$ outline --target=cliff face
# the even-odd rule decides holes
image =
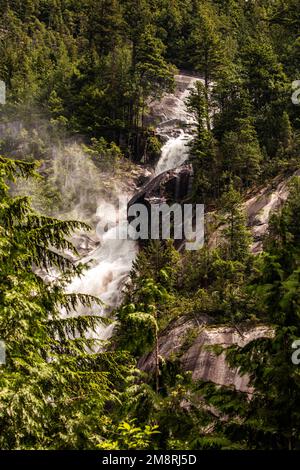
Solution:
[[[234,344],[243,346],[257,338],[272,336],[272,331],[269,326],[262,325],[254,327],[239,324],[238,329],[228,325],[213,325],[213,320],[205,316],[200,317],[196,319],[183,317],[169,325],[168,329],[161,333],[159,340],[159,353],[162,358],[178,357],[184,370],[191,371],[194,380],[212,381],[217,384],[229,386],[234,386],[237,390],[249,392],[248,377],[240,375],[237,370],[231,369],[227,364],[224,352],[218,355],[213,350],[213,346],[229,347]],[[247,196],[244,205],[248,218],[248,224],[252,232],[253,238],[252,252],[257,253],[262,252],[262,240],[267,231],[269,220],[272,214],[280,209],[287,198],[289,193],[288,185],[292,177],[300,174],[300,169],[286,177],[278,177],[265,186],[254,190]],[[164,179],[153,181],[154,187],[140,194],[141,198],[150,199],[153,191],[160,187],[160,199],[168,191],[164,191]],[[155,368],[154,351],[146,356],[142,357],[139,362],[139,367],[146,371]],[[218,245],[220,229],[217,229],[211,236],[209,242],[211,248]]]
[[[254,327],[240,325],[237,329],[231,326],[224,325],[220,326],[213,325],[213,320],[207,317],[201,317],[196,320],[184,317],[171,324],[167,330],[160,335],[159,342],[159,353],[162,358],[178,357],[184,370],[191,371],[194,380],[212,381],[217,384],[231,386],[241,391],[249,391],[248,384],[248,377],[240,375],[237,370],[230,369],[226,361],[224,352],[218,355],[213,350],[212,345],[226,347],[236,344],[242,346],[257,338],[271,336],[272,332],[269,327],[263,325]],[[244,205],[248,218],[248,223],[253,235],[252,252],[259,253],[262,249],[262,240],[267,231],[270,216],[281,207],[288,196],[288,185],[292,176],[299,175],[299,170],[289,177],[275,179],[269,184],[252,192],[245,201]],[[154,354],[153,352],[139,360],[139,367],[144,370],[150,370],[154,368]],[[218,228],[211,236],[209,242],[211,248],[218,245],[220,232]]]
[[[252,340],[263,337],[272,337],[272,331],[269,326],[261,325],[251,328],[245,325],[239,325],[238,329],[232,326],[222,325],[212,325],[212,320],[208,317],[204,316],[196,319],[190,319],[182,317],[171,325],[166,331],[162,333],[159,339],[159,355],[164,359],[179,357],[181,365],[185,371],[191,371],[193,380],[198,380],[211,381],[220,385],[233,386],[240,391],[249,392],[248,382],[249,380],[247,376],[241,376],[237,370],[230,368],[226,360],[226,356],[225,352],[218,353],[214,351],[214,347],[219,347],[226,348],[235,344],[242,347]],[[154,369],[155,363],[154,351],[141,358],[138,365],[142,370],[149,371]]]
[[[251,231],[253,237],[253,241],[251,249],[254,254],[261,252],[263,247],[263,238],[267,232],[269,220],[273,213],[277,212],[282,206],[288,197],[290,180],[295,176],[300,176],[300,170],[298,170],[289,176],[279,176],[264,186],[253,190],[245,197],[244,207],[248,220],[248,225]],[[217,246],[219,241],[219,236],[220,230],[218,229],[211,234],[208,242],[210,247],[213,248]]]
[[[246,200],[244,206],[248,216],[248,222],[251,229],[254,241],[252,247],[252,251],[255,253],[262,251],[262,238],[267,232],[269,220],[272,214],[280,209],[288,197],[289,191],[289,184],[292,177],[300,175],[300,170],[296,170],[291,176],[285,178],[281,177],[276,178],[269,184],[258,190]]]
[[[235,344],[241,347],[258,338],[272,336],[272,329],[265,325],[251,326],[243,324],[236,327],[229,325],[214,325],[212,319],[206,316],[199,316],[197,312],[197,318],[182,317],[171,323],[165,331],[160,334],[159,341],[159,354],[163,360],[174,357],[179,359],[184,370],[191,371],[194,380],[212,381],[221,385],[233,386],[240,391],[249,392],[249,377],[240,375],[238,370],[231,369],[226,360],[225,351],[217,354],[216,349],[226,348]],[[177,86],[174,94],[165,96],[159,103],[153,103],[150,107],[150,122],[157,124],[157,133],[163,138],[169,139],[169,143],[164,148],[164,154],[161,159],[160,172],[133,197],[129,204],[140,203],[150,207],[151,203],[174,202],[181,202],[190,194],[193,175],[192,166],[183,161],[187,156],[184,151],[190,137],[187,131],[193,124],[192,118],[187,112],[185,105],[185,99],[188,86],[192,85],[196,78],[181,75],[176,77]],[[280,209],[288,196],[290,179],[295,175],[300,175],[300,169],[293,174],[280,176],[259,188],[255,188],[245,195],[244,207],[248,218],[248,224],[253,236],[252,253],[262,252],[263,238],[267,231],[270,218],[273,213]],[[154,351],[140,359],[139,366],[144,371],[154,370],[155,365],[155,356]],[[218,246],[220,239],[220,227],[214,229],[208,238],[208,243],[211,248]],[[165,160],[175,164],[167,167],[172,169],[165,170]],[[208,221],[214,218],[215,214],[211,212],[206,215]],[[184,240],[179,248],[184,247]]]

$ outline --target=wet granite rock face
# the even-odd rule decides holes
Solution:
[[[140,204],[146,207],[148,215],[148,239],[151,239],[152,215],[151,206],[158,205],[165,203],[169,205],[171,210],[173,203],[180,203],[191,193],[193,177],[193,170],[191,164],[185,164],[180,167],[172,170],[169,170],[160,174],[151,180],[142,187],[129,202],[127,208],[128,211],[134,204]],[[164,217],[169,220],[165,220],[168,226],[170,222],[170,214],[167,212],[160,220],[159,225],[160,237],[162,233],[162,228],[164,221]],[[178,249],[183,240],[183,238],[175,241],[175,245]],[[128,221],[130,224],[135,217],[128,214]],[[145,242],[145,239],[140,239],[139,242],[142,247]],[[172,228],[170,234],[172,236]]]
[[[192,165],[188,164],[185,164],[180,167],[172,170],[167,171],[157,176],[144,185],[134,196],[129,202],[128,207],[136,203],[148,205],[155,202],[156,204],[168,202],[170,203],[179,202],[188,195],[191,190],[193,178],[193,172]]]
[[[250,392],[248,375],[241,376],[237,369],[230,368],[226,360],[225,353],[217,354],[213,347],[219,346],[226,348],[235,344],[240,346],[244,346],[251,341],[263,337],[272,337],[272,331],[270,327],[266,325],[259,325],[251,328],[245,325],[240,325],[236,328],[232,326],[222,325],[213,325],[212,320],[208,317],[203,315],[194,319],[182,317],[169,326],[167,330],[160,335],[159,342],[159,355],[163,358],[179,357],[181,365],[185,371],[191,371],[193,380],[198,380],[211,381],[219,385],[234,386],[238,391]],[[138,365],[143,371],[150,371],[154,369],[155,362],[154,351],[140,358]]]
[[[253,236],[253,242],[252,249],[253,253],[258,253],[262,251],[262,240],[268,229],[268,225],[271,215],[281,209],[289,194],[289,184],[292,177],[300,175],[300,170],[296,170],[290,177],[283,178],[277,178],[270,184],[262,188],[246,201],[244,205],[248,218],[248,223]]]
[[[188,88],[193,86],[194,82],[202,79],[194,75],[186,74],[182,73],[182,74],[175,75],[175,89],[173,93],[164,95],[162,99],[157,101],[152,101],[148,106],[148,114],[145,119],[145,121],[148,125],[161,126],[166,130],[167,127],[170,131],[170,132],[179,125],[189,119],[189,115],[185,103],[186,93]]]
[[[254,190],[246,196],[245,201],[243,205],[248,219],[248,226],[251,231],[253,238],[253,242],[250,250],[255,254],[262,252],[263,248],[263,239],[267,232],[269,223],[270,217],[281,209],[289,194],[289,183],[294,176],[300,176],[300,170],[296,170],[292,175],[284,177],[283,176],[275,178],[272,182],[260,188]],[[210,248],[214,248],[220,244],[220,231],[221,227],[219,227],[210,234],[208,244]],[[207,214],[210,220],[217,214],[212,212]]]

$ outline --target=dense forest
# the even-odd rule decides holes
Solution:
[[[6,85],[6,103],[0,106],[0,340],[6,344],[6,363],[0,365],[0,449],[188,449],[275,449],[300,449],[300,360],[292,361],[295,341],[300,340],[300,179],[296,174],[300,167],[300,121],[296,81],[300,78],[300,0],[0,0],[0,78]],[[207,228],[204,247],[196,251],[177,250],[173,241],[151,241],[140,248],[123,291],[122,299],[108,318],[92,313],[102,309],[102,300],[92,295],[69,292],[68,286],[76,276],[81,276],[86,269],[71,238],[74,232],[87,232],[94,223],[92,215],[97,198],[107,190],[107,179],[118,182],[125,174],[127,179],[137,166],[155,165],[163,144],[149,117],[149,106],[175,90],[175,75],[180,72],[200,77],[185,103],[194,121],[188,156],[195,175],[189,201],[200,201],[215,216]],[[159,339],[177,320],[201,322],[203,317],[209,318],[209,328],[227,325],[238,332],[263,326],[270,332],[264,337],[255,337],[244,346],[233,344],[225,350],[227,363],[249,379],[248,391],[193,378],[191,371],[184,370],[180,359],[201,329],[191,329],[178,353],[163,358],[158,348]],[[261,187],[278,180],[287,182],[290,194],[280,208],[271,215],[261,252],[253,254],[251,233],[243,201]],[[82,185],[91,189],[86,199],[78,189],[64,193],[67,171],[82,171]],[[111,338],[103,343],[97,336],[98,326],[111,324],[113,318],[116,323]],[[65,143],[71,144],[68,159],[61,158],[54,178],[54,156]],[[155,365],[147,371],[139,367],[140,359],[151,353]],[[212,245],[207,239],[217,226],[219,243]],[[75,140],[85,154],[71,153]],[[216,344],[214,354],[224,354],[223,348]]]

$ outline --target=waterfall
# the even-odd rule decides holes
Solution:
[[[161,157],[158,162],[155,169],[155,175],[157,176],[162,173],[180,166],[185,162],[188,156],[188,148],[187,144],[190,136],[189,136],[181,129],[179,136],[175,137],[170,137],[164,145],[161,151]]]
[[[81,277],[73,280],[69,287],[68,291],[94,295],[102,300],[105,305],[99,313],[99,307],[95,308],[94,314],[106,315],[121,302],[122,288],[127,279],[138,250],[137,243],[131,240],[111,240],[110,231],[116,229],[113,227],[101,237],[101,245],[80,262],[89,262],[90,266]],[[191,133],[188,125],[193,123],[193,117],[186,111],[185,101],[191,87],[197,79],[193,77],[182,75],[175,76],[176,84],[176,89],[174,93],[165,96],[160,103],[155,103],[150,110],[154,116],[160,120],[156,130],[166,141],[161,152],[161,157],[156,166],[153,177],[163,172],[177,167],[184,163],[188,156],[188,149],[187,144],[191,137]],[[103,223],[107,222],[111,224],[111,205],[104,200],[99,206],[97,212]],[[101,327],[97,332],[97,338],[104,340],[110,338],[114,324],[108,327]],[[121,210],[119,219],[115,222],[119,226],[127,223],[126,210]],[[83,306],[78,314],[88,313]]]
[[[135,241],[127,239],[113,239],[111,233],[116,227],[112,226],[101,238],[101,245],[80,261],[83,263],[89,263],[91,267],[85,271],[83,275],[74,279],[72,283],[68,286],[68,292],[77,292],[92,295],[102,300],[104,305],[99,313],[99,306],[95,307],[92,313],[105,316],[115,307],[120,303],[122,292],[122,288],[128,277],[134,260],[138,251],[138,246]],[[99,206],[97,211],[103,222],[112,223],[110,210],[111,204],[103,201]],[[97,330],[96,338],[101,340],[105,340],[111,336],[112,331],[114,324],[107,327],[103,326]],[[121,207],[119,212],[121,216],[117,222],[119,227],[123,225],[127,224],[127,211]],[[90,312],[90,308],[82,307],[77,310],[77,314],[86,314]],[[127,198],[123,197],[124,203],[127,209]]]
[[[188,144],[192,136],[191,131],[191,127],[195,122],[194,118],[188,111],[185,103],[192,87],[199,78],[183,75],[175,75],[176,89],[174,94],[165,96],[158,105],[153,107],[152,112],[159,114],[160,110],[163,110],[162,117],[166,118],[158,125],[156,132],[167,140],[161,151],[161,157],[156,165],[155,172],[156,176],[164,172],[181,166],[186,160],[188,156]]]

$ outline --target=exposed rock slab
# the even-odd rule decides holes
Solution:
[[[296,170],[291,176],[281,180],[277,178],[270,184],[260,190],[246,201],[244,205],[248,218],[248,223],[253,235],[254,242],[251,250],[255,253],[262,251],[262,240],[268,229],[268,225],[271,215],[282,207],[289,194],[289,184],[292,177],[300,175],[300,170]]]
[[[164,95],[162,99],[158,101],[154,101],[148,105],[149,113],[146,119],[148,124],[158,126],[158,133],[172,133],[176,127],[181,127],[182,123],[187,123],[191,121],[191,117],[186,108],[185,101],[188,95],[188,90],[194,85],[197,80],[201,80],[201,78],[196,76],[182,73],[182,74],[175,75],[175,88],[174,93]]]
[[[224,325],[212,325],[209,317],[203,316],[196,319],[189,319],[182,317],[170,326],[167,331],[160,336],[159,341],[159,353],[162,358],[167,358],[178,356],[184,370],[192,372],[192,376],[194,380],[198,380],[211,381],[219,385],[234,386],[237,390],[246,392],[249,391],[249,380],[247,375],[241,376],[237,369],[230,368],[226,360],[225,352],[218,354],[213,350],[212,346],[218,345],[226,348],[235,344],[241,347],[258,338],[272,336],[272,331],[270,327],[265,325],[256,326],[251,328],[245,325],[239,325],[238,329],[232,326]],[[155,362],[154,351],[149,354],[141,358],[138,365],[142,370],[149,371],[154,369]],[[193,340],[189,342],[189,336]]]
[[[291,179],[295,176],[300,176],[300,169],[289,176],[283,177],[278,177],[270,183],[247,195],[243,205],[247,215],[248,223],[248,227],[250,228],[253,238],[253,243],[251,249],[253,253],[258,253],[262,251],[263,247],[263,239],[267,232],[270,217],[279,210],[287,199],[289,194],[289,186]],[[209,245],[212,249],[218,245],[220,236],[220,227],[213,232],[209,238]],[[206,215],[211,219],[214,213],[210,213]]]

